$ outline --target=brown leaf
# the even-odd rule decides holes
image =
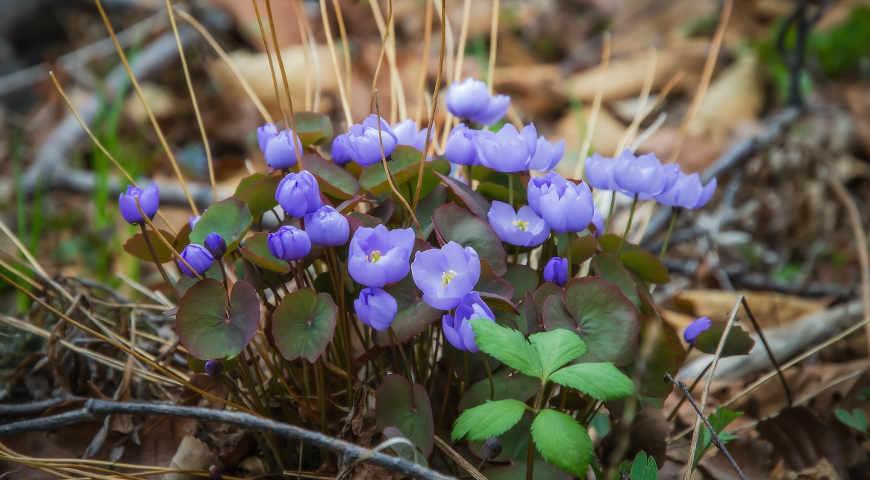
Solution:
[[[189,435],[183,438],[176,451],[170,463],[170,468],[174,468],[180,470],[204,470],[214,463],[216,458],[207,445],[200,440],[193,436]],[[170,473],[163,476],[163,480],[186,480],[194,478],[190,475],[179,473]]]

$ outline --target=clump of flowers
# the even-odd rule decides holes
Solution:
[[[600,403],[633,396],[662,397],[661,385],[632,382],[632,352],[639,343],[642,321],[655,321],[655,307],[642,291],[667,279],[658,258],[606,229],[607,223],[596,204],[594,191],[609,191],[632,199],[631,219],[637,202],[648,201],[685,210],[701,208],[712,198],[717,185],[650,155],[624,151],[613,159],[595,154],[586,160],[584,179],[566,178],[555,171],[564,155],[565,142],[541,137],[533,124],[487,128],[504,118],[511,98],[491,93],[483,82],[467,79],[448,88],[445,106],[459,121],[440,146],[436,136],[409,119],[393,124],[374,114],[334,136],[325,133],[315,146],[310,133],[269,123],[257,128],[256,137],[267,169],[242,181],[258,187],[239,189],[233,197],[214,203],[166,244],[181,248],[171,257],[186,280],[171,286],[180,295],[176,329],[186,349],[202,360],[209,375],[233,378],[243,362],[223,363],[240,356],[265,355],[264,363],[298,399],[321,395],[319,406],[309,405],[327,419],[344,398],[353,406],[361,385],[392,371],[376,394],[398,381],[411,387],[388,391],[400,400],[376,404],[378,421],[408,437],[421,452],[431,451],[433,415],[428,395],[435,395],[456,420],[452,437],[483,441],[498,437],[506,452],[519,435],[501,437],[525,417],[531,421],[532,443],[543,459],[576,476],[584,477],[593,455],[581,412],[594,412]],[[131,186],[118,198],[123,219],[140,226],[145,243],[157,237],[144,226],[158,211],[158,192],[154,185],[141,189]],[[518,375],[536,378],[529,395],[495,399],[495,380]],[[545,436],[557,433],[577,447],[575,452],[554,452]],[[684,334],[688,344],[709,327],[709,321],[693,323]],[[310,392],[308,364],[316,365],[317,389]],[[323,390],[338,383],[346,387],[341,394]],[[151,250],[157,264],[169,262]],[[267,217],[279,224],[268,229]],[[261,342],[254,355],[251,341]]]

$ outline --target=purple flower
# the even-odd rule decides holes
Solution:
[[[462,83],[453,83],[449,88],[446,95],[446,105],[451,114],[485,125],[489,125],[501,119],[507,111],[510,103],[510,97],[505,95],[491,96],[485,83],[467,77]]]
[[[267,240],[267,244],[270,251],[273,256],[281,260],[290,261],[302,259],[311,251],[311,242],[306,232],[293,226],[284,225],[274,232],[269,234]]]
[[[392,128],[397,140],[397,145],[403,145],[410,146],[422,152],[425,149],[426,135],[427,128],[418,129],[415,120],[407,119],[392,126]]]
[[[685,341],[690,344],[694,344],[698,337],[712,326],[712,320],[708,317],[704,316],[698,318],[686,327],[683,336]]]
[[[530,206],[522,206],[517,212],[509,204],[499,201],[493,201],[488,214],[489,223],[497,235],[503,242],[522,247],[536,247],[545,241],[549,235],[550,229],[546,222],[534,212]]]
[[[394,297],[382,289],[368,287],[362,289],[358,298],[354,300],[354,308],[360,321],[378,331],[388,330],[393,321],[398,310],[397,302]]]
[[[568,278],[568,269],[569,265],[567,259],[563,257],[551,257],[545,266],[543,272],[543,277],[545,281],[554,283],[560,286],[564,286]]]
[[[477,150],[475,142],[478,131],[468,128],[465,124],[461,123],[452,129],[445,146],[444,153],[445,158],[450,162],[454,164],[467,165],[478,165]]]
[[[260,148],[261,152],[265,153],[269,140],[278,135],[278,131],[277,126],[273,123],[267,123],[257,128],[256,134],[259,148]]]
[[[527,197],[528,203],[536,213],[540,214],[540,197],[545,193],[552,189],[561,187],[567,184],[567,181],[560,175],[554,172],[550,172],[540,177],[535,177],[530,180],[527,186]]]
[[[350,275],[356,282],[369,287],[382,287],[387,284],[399,281],[408,274],[410,267],[409,260],[414,244],[415,235],[412,228],[388,230],[384,225],[378,225],[373,228],[361,227],[356,230],[350,242],[348,254],[348,271]]]
[[[346,217],[337,211],[334,207],[327,205],[323,205],[317,210],[311,213],[306,214],[304,218],[305,230],[313,243],[326,246],[337,246],[344,245],[348,241],[350,229],[348,221]]]
[[[512,124],[506,124],[496,133],[488,131],[480,131],[476,138],[477,155],[479,163],[493,170],[505,173],[513,173],[528,170],[530,150],[534,145],[535,139],[520,134]]]
[[[183,259],[195,270],[191,271],[185,263],[180,260],[176,260],[178,266],[183,274],[192,277],[201,275],[209,269],[214,262],[214,258],[210,252],[204,246],[196,244],[189,244],[184,248],[180,254]]]
[[[226,243],[223,237],[217,232],[210,232],[205,238],[203,242],[204,246],[207,248],[214,258],[219,258],[223,256],[227,249]]]
[[[676,179],[676,171],[671,167],[665,167],[654,154],[646,154],[638,157],[626,150],[617,158],[613,170],[613,178],[616,189],[629,196],[644,200],[654,197],[669,187]]]
[[[549,225],[552,230],[557,233],[578,232],[586,229],[592,220],[595,210],[591,192],[585,183],[575,183],[567,181],[553,181],[556,177],[551,177],[551,181],[535,185],[535,190],[528,189],[529,201],[533,208],[537,205],[536,211]],[[534,204],[531,198],[535,198]]]
[[[207,375],[214,377],[218,376],[222,373],[223,367],[222,369],[222,365],[219,360],[210,359],[205,362],[204,369]]]
[[[275,194],[275,199],[282,207],[288,215],[299,218],[318,209],[322,204],[318,182],[313,175],[306,170],[301,170],[303,171],[290,173],[283,178],[278,185]]]
[[[615,187],[613,177],[614,166],[616,162],[612,159],[604,157],[597,153],[596,152],[585,161],[585,178],[587,183],[593,188],[601,190],[613,190]]]
[[[264,154],[265,159],[268,166],[274,169],[286,169],[291,167],[297,163],[297,149],[300,154],[302,151],[301,139],[289,129],[280,131],[276,136],[271,137],[267,142]]]
[[[480,261],[477,253],[472,247],[463,247],[458,243],[451,241],[439,249],[431,249],[417,253],[411,266],[411,271],[414,282],[423,293],[424,302],[436,309],[447,310],[455,307],[465,295],[472,291],[480,277]]]
[[[344,165],[352,160],[353,154],[347,141],[347,134],[339,134],[334,139],[331,146],[331,155],[333,163],[340,165]]]
[[[442,318],[442,326],[444,335],[448,342],[459,350],[471,352],[478,352],[479,350],[475,341],[475,336],[470,324],[472,320],[483,318],[495,322],[495,316],[492,311],[477,292],[470,292],[462,298],[454,312],[445,314]]]
[[[697,173],[687,174],[680,172],[672,186],[654,198],[663,205],[688,209],[695,209],[703,207],[709,201],[716,189],[717,183],[715,178],[705,185],[702,184],[700,177]]]
[[[398,140],[390,125],[382,118],[372,114],[367,117],[361,124],[352,125],[346,134],[344,142],[350,154],[351,159],[362,166],[368,166],[380,162],[382,158],[381,143],[383,144],[383,156],[387,157],[392,154],[397,144]]]
[[[159,191],[156,183],[152,183],[143,190],[129,184],[125,192],[120,193],[118,202],[121,214],[128,223],[136,225],[144,223],[144,219],[137,208],[137,199],[143,213],[150,219],[153,218],[159,207]]]
[[[530,151],[530,159],[528,168],[532,170],[543,171],[548,171],[554,168],[559,162],[564,154],[565,140],[560,140],[554,143],[550,142],[542,136],[537,136],[537,132],[533,123],[531,123],[523,128],[523,135],[530,135],[536,138],[534,147]]]

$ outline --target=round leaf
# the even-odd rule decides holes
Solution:
[[[410,146],[397,146],[387,163],[388,168],[396,185],[401,185],[412,180],[416,188],[416,181],[419,171],[419,165],[422,153]],[[359,178],[359,183],[362,188],[376,195],[390,193],[391,189],[382,162],[365,168]],[[426,170],[430,171],[429,175],[434,177],[433,170],[445,174],[449,171],[449,163],[441,159],[424,163],[424,176]],[[427,189],[423,189],[423,194],[428,193]],[[433,183],[428,190],[434,187]]]
[[[359,191],[360,187],[355,177],[343,168],[325,159],[318,155],[310,154],[306,154],[303,158],[305,168],[317,178],[320,189],[325,194],[337,199],[343,200],[351,198]]]
[[[518,300],[524,297],[528,293],[532,292],[538,287],[539,281],[537,272],[526,265],[516,264],[510,264],[504,278],[514,288],[513,299]]]
[[[433,215],[433,219],[436,231],[446,241],[454,241],[462,245],[473,247],[482,260],[487,262],[497,276],[502,276],[507,272],[506,253],[502,243],[487,222],[473,215],[467,210],[453,203],[448,203],[438,208]]]
[[[142,260],[151,262],[154,261],[147,244],[145,240],[145,236],[140,232],[129,238],[123,245],[123,249],[130,254]],[[173,253],[163,242],[153,230],[147,230],[146,235],[154,250],[157,262],[164,263],[173,259]],[[164,238],[168,240],[173,238],[171,234],[161,229],[160,231]]]
[[[425,389],[420,385],[411,385],[406,379],[399,375],[392,374],[386,376],[376,392],[376,421],[378,429],[382,431],[389,427],[395,427],[427,456],[431,454],[434,442],[434,425],[431,404]]]
[[[254,336],[259,325],[260,307],[259,299],[254,289],[248,282],[240,281],[233,286],[228,306],[225,290],[221,283],[213,279],[206,278],[189,288],[179,303],[176,319],[176,329],[181,343],[196,357],[202,359],[214,359],[232,357],[241,352]]]
[[[755,343],[754,339],[739,325],[736,322],[732,327],[725,342],[721,355],[723,357],[741,355],[746,355],[754,347]],[[720,321],[713,321],[711,327],[698,336],[695,342],[695,348],[705,353],[711,354],[715,354],[721,337],[725,330],[727,323]]]
[[[273,312],[271,326],[272,337],[276,346],[284,358],[288,360],[292,360],[301,357],[313,364],[325,350],[332,339],[336,323],[337,308],[331,297],[324,293],[315,294],[312,290],[298,290],[284,297],[280,304]]]
[[[321,113],[313,112],[297,112],[294,116],[296,131],[304,147],[323,142],[333,137],[333,129],[332,124],[328,116]],[[304,166],[308,167],[307,162]]]
[[[237,245],[252,224],[253,218],[247,206],[238,199],[232,197],[213,204],[203,213],[190,235],[190,242],[201,244],[206,236],[210,233],[215,232],[221,235],[225,241],[229,249]]]
[[[280,273],[288,273],[290,270],[289,263],[273,256],[268,247],[268,234],[261,232],[257,232],[244,240],[239,250],[243,257],[259,267],[272,271]]]
[[[437,177],[447,186],[455,197],[463,204],[476,216],[483,219],[487,217],[490,206],[490,202],[479,193],[473,190],[467,185],[460,180],[436,172]]]
[[[240,181],[233,196],[244,203],[253,217],[258,218],[264,213],[277,205],[275,198],[275,191],[282,177],[260,173],[253,173]]]

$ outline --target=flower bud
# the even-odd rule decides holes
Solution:
[[[142,211],[149,219],[153,218],[159,207],[159,191],[156,183],[152,183],[142,190],[130,184],[126,190],[119,195],[119,208],[123,217],[128,223],[136,225],[144,223],[144,219],[137,206],[137,199]]]
[[[209,269],[214,262],[214,258],[208,249],[201,245],[195,244],[189,244],[184,248],[180,254],[187,264],[179,260],[177,262],[179,268],[183,274],[192,277],[201,275]],[[188,263],[193,270],[192,272],[188,267]]]
[[[258,145],[261,151],[261,152],[265,153],[266,151],[269,140],[270,140],[278,135],[278,131],[277,126],[273,123],[267,123],[257,128],[257,135]]]
[[[219,258],[223,256],[226,251],[227,247],[226,243],[222,236],[215,232],[210,232],[205,238],[203,244],[207,248],[214,258]]]
[[[292,130],[287,129],[280,132],[275,136],[268,140],[264,154],[265,159],[268,166],[274,169],[286,169],[291,167],[297,163],[297,150],[300,154],[302,150],[301,141],[297,135],[293,134]]]
[[[212,359],[205,362],[204,369],[207,375],[214,377],[218,376],[222,373],[223,367],[220,361]]]
[[[305,169],[297,173],[291,173],[285,176],[280,182],[275,193],[275,199],[281,206],[288,215],[299,218],[318,209],[322,204],[318,182],[313,175]]]
[[[546,264],[543,272],[543,276],[545,281],[554,283],[560,286],[564,286],[568,278],[568,262],[566,258],[562,257],[552,257]]]
[[[298,228],[291,226],[285,225],[280,227],[277,231],[269,234],[267,241],[268,247],[272,255],[280,259],[288,261],[303,259],[311,251],[311,242],[306,232]]]
[[[354,302],[354,308],[360,321],[378,331],[382,331],[388,329],[394,319],[397,312],[397,302],[394,297],[381,288],[373,287],[368,287],[361,290],[359,296]]]
[[[696,319],[688,326],[686,328],[683,335],[685,341],[690,344],[694,344],[698,337],[712,326],[712,320],[708,317],[704,316]]]
[[[314,212],[306,214],[304,218],[305,226],[305,230],[313,244],[328,246],[337,246],[344,245],[348,241],[350,230],[349,222],[346,217],[337,211],[334,207],[328,205],[324,205]]]

